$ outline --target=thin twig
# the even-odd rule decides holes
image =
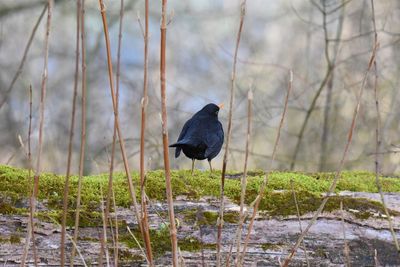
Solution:
[[[79,168],[78,185],[76,201],[76,209],[75,216],[74,233],[73,240],[76,244],[77,242],[79,231],[79,222],[81,201],[82,181],[83,177],[84,165],[85,154],[86,132],[86,53],[85,30],[85,0],[82,0],[81,5],[81,32],[81,67],[82,75],[81,88],[82,92],[81,107],[82,110],[81,115],[81,136],[80,153]],[[73,267],[76,248],[73,245],[71,253],[70,267]]]
[[[44,61],[42,77],[41,86],[41,90],[39,110],[39,133],[37,158],[35,174],[34,175],[34,186],[30,204],[31,220],[28,221],[28,229],[30,228],[33,234],[34,232],[34,226],[33,222],[36,209],[36,200],[38,195],[39,185],[39,179],[41,171],[41,158],[43,143],[43,136],[44,116],[45,104],[46,92],[48,76],[48,66],[49,44],[49,38],[51,26],[52,16],[53,0],[48,0],[47,9],[47,17],[45,38],[44,53]],[[35,240],[34,235],[32,235],[32,241],[34,244]],[[21,265],[24,266],[25,262],[21,262]]]
[[[127,228],[127,229],[129,233],[133,238],[141,251],[142,252],[144,257],[145,257],[147,262],[149,262],[146,256],[146,254],[143,248],[140,244],[140,243],[133,233],[132,232],[129,227],[128,225]]]
[[[221,174],[220,197],[220,205],[219,216],[217,222],[218,229],[217,236],[217,256],[216,263],[218,267],[221,266],[221,251],[222,231],[224,220],[223,221],[224,209],[224,196],[225,174],[228,160],[229,148],[232,132],[232,118],[233,114],[234,94],[236,75],[237,58],[238,52],[246,11],[246,0],[242,0],[240,7],[240,19],[239,26],[236,38],[236,42],[234,55],[232,69],[230,84],[230,97],[228,119],[228,129],[225,147],[224,153],[222,170]]]
[[[21,266],[25,266],[25,264],[30,244],[30,239],[35,240],[34,236],[34,232],[32,226],[34,223],[33,219],[32,204],[32,173],[33,165],[31,155],[31,144],[32,122],[32,106],[33,98],[32,91],[32,87],[30,84],[29,91],[29,115],[28,138],[28,150],[27,155],[29,167],[28,174],[29,188],[30,196],[29,201],[30,199],[30,206],[29,219],[30,223],[28,223],[27,237],[26,240],[22,257],[21,262]],[[34,257],[34,263],[36,267],[38,264],[37,251],[35,242],[32,242],[33,251]]]
[[[166,106],[166,42],[167,20],[167,0],[162,0],[162,10],[161,25],[160,29],[161,33],[160,44],[160,78],[161,100],[161,108],[162,112],[161,116],[162,122],[163,155],[164,161],[166,189],[170,227],[170,234],[172,249],[172,263],[174,267],[178,266],[178,255],[177,232],[175,222],[174,208],[173,201],[172,189],[169,158],[168,141],[167,113]]]
[[[290,254],[285,260],[283,266],[288,266],[290,262],[304,238],[313,224],[314,224],[320,214],[324,208],[331,195],[334,191],[336,187],[337,183],[340,178],[342,170],[347,158],[348,153],[352,139],[361,103],[361,100],[366,83],[369,73],[373,65],[375,58],[376,50],[378,45],[379,44],[375,43],[373,49],[371,57],[366,71],[363,79],[361,87],[358,94],[357,103],[355,107],[352,120],[348,134],[347,142],[344,151],[337,171],[336,171],[334,179],[326,195],[318,209],[305,229],[299,237],[292,249]]]
[[[343,239],[344,243],[344,247],[343,252],[344,252],[345,260],[346,267],[350,267],[351,266],[350,263],[349,248],[346,237],[346,232],[345,228],[344,215],[343,205],[343,201],[340,201],[341,220],[342,226]]]
[[[144,63],[143,70],[144,68],[143,87],[143,97],[141,103],[141,116],[140,149],[140,179],[141,201],[141,216],[142,214],[141,222],[143,229],[145,246],[146,248],[147,257],[149,261],[149,265],[153,267],[153,256],[150,238],[148,217],[147,204],[145,193],[145,150],[145,139],[146,119],[146,115],[148,100],[148,49],[149,27],[149,0],[145,0],[145,27],[143,32],[144,44]],[[140,24],[141,26],[140,19],[138,19]]]
[[[293,79],[293,73],[290,69],[289,74],[289,80],[288,87],[285,100],[284,107],[279,126],[270,162],[269,168],[265,174],[259,193],[256,198],[253,202],[251,206],[253,206],[253,211],[251,219],[249,223],[248,229],[243,248],[242,253],[239,257],[238,264],[239,266],[243,266],[243,264],[247,250],[247,248],[250,238],[250,236],[254,222],[258,209],[260,203],[262,198],[263,198],[264,192],[268,183],[269,174],[271,173],[273,164],[274,164],[275,158],[276,153],[280,138],[282,128],[287,110],[289,97],[292,89]]]
[[[22,72],[30,47],[39,25],[44,15],[47,8],[48,8],[47,3],[44,6],[42,11],[39,16],[37,21],[34,26],[32,30],[29,38],[27,43],[25,47],[24,53],[19,66],[8,88],[4,94],[1,101],[0,102],[0,110],[4,104],[8,99],[9,95],[13,88],[13,87],[19,76]],[[25,264],[24,262],[23,260],[23,264]]]
[[[111,197],[113,190],[113,176],[115,156],[117,133],[116,121],[114,120],[113,138],[112,141],[111,158],[109,172],[108,188],[106,204],[106,209],[105,214],[106,218],[106,222],[108,222],[110,206],[111,204]],[[118,44],[117,59],[116,82],[116,109],[119,110],[119,100],[120,78],[120,69],[122,38],[123,21],[124,13],[124,2],[125,1],[121,0],[120,4],[119,31]],[[116,255],[117,260],[119,255]]]
[[[101,206],[102,227],[103,229],[101,238],[100,240],[101,244],[100,257],[99,262],[99,266],[104,266],[101,263],[103,259],[103,250],[105,250],[106,260],[106,266],[109,267],[110,260],[109,259],[109,254],[107,245],[107,226],[105,214],[105,210],[103,194],[103,189],[101,183],[100,182]]]
[[[76,242],[73,240],[72,236],[68,234],[68,231],[66,234],[67,237],[71,242],[73,246],[73,247],[77,252],[82,261],[83,266],[87,267],[89,265],[87,265],[83,256],[81,252],[80,251],[79,247],[78,247]],[[58,222],[58,221],[54,219],[54,218],[47,215],[47,219],[51,221],[56,225],[60,227],[61,226]],[[84,0],[82,0],[83,3]]]
[[[251,136],[252,114],[252,109],[253,93],[251,87],[248,92],[247,119],[247,131],[246,135],[245,154],[244,169],[241,181],[240,209],[239,214],[239,221],[236,232],[235,239],[232,243],[230,247],[226,262],[226,266],[229,267],[230,265],[230,260],[235,240],[236,240],[236,255],[240,255],[240,247],[242,236],[242,231],[244,219],[247,214],[244,213],[245,196],[247,183],[247,169],[249,153]],[[237,262],[238,257],[236,257]]]
[[[300,234],[303,231],[302,228],[300,212],[298,203],[295,190],[294,189],[294,184],[293,179],[290,179],[290,184],[293,197],[296,209],[296,214],[298,219],[299,225]],[[309,262],[307,250],[303,239],[302,243],[302,247],[305,255],[306,262],[308,267],[310,266],[310,262]]]
[[[388,222],[390,230],[396,250],[400,253],[400,248],[395,231],[394,232],[391,216],[388,210],[385,202],[384,195],[382,189],[382,185],[380,179],[380,172],[381,168],[380,164],[381,154],[380,156],[382,142],[381,137],[381,120],[379,99],[378,84],[378,72],[376,60],[376,56],[373,63],[374,65],[374,90],[375,104],[377,116],[376,123],[376,140],[375,163],[375,177],[376,183],[380,196],[381,200]],[[378,45],[378,36],[376,26],[375,15],[374,0],[371,0],[371,6],[372,20],[374,32],[374,43]]]
[[[135,215],[140,229],[143,236],[142,228],[140,222],[140,215],[136,197],[135,188],[133,183],[127,156],[125,148],[125,142],[120,128],[119,117],[117,106],[116,96],[114,88],[113,73],[111,57],[111,52],[107,21],[105,5],[104,6],[103,0],[99,0],[100,11],[102,18],[107,54],[107,60],[110,89],[114,113],[114,118],[117,130],[118,137],[122,156],[124,164],[125,171],[128,181],[129,191],[133,206]]]
[[[374,259],[375,267],[379,267],[382,266],[379,261],[378,256],[377,250],[375,248],[374,251]]]
[[[66,223],[68,211],[69,180],[71,168],[72,154],[72,147],[74,134],[76,105],[78,82],[79,71],[80,41],[80,27],[81,5],[81,1],[77,0],[76,21],[76,39],[75,62],[75,69],[74,80],[73,91],[71,119],[68,150],[67,163],[67,167],[65,180],[63,200],[63,207],[61,238],[60,250],[61,266],[65,266],[65,243]]]
[[[115,217],[115,232],[114,251],[114,266],[117,267],[118,265],[118,261],[119,243],[119,232],[118,219],[117,208],[115,198],[115,193],[113,189],[112,191],[113,205]]]

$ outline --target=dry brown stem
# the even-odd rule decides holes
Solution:
[[[33,97],[32,92],[32,87],[30,84],[29,91],[29,115],[28,138],[28,148],[27,155],[29,167],[28,174],[29,185],[30,199],[30,205],[29,220],[26,238],[24,249],[21,261],[21,266],[24,266],[26,261],[31,239],[35,240],[34,236],[34,232],[32,226],[34,223],[33,219],[32,204],[32,177],[31,178],[33,168],[32,164],[31,153],[31,143],[32,121],[32,102]],[[32,242],[33,251],[34,255],[34,263],[36,267],[38,262],[37,253],[36,246],[35,242]]]
[[[82,97],[81,102],[81,110],[82,108],[81,117],[81,133],[80,156],[79,165],[78,188],[77,192],[76,205],[75,220],[73,241],[76,245],[77,241],[79,232],[79,220],[80,214],[81,196],[82,184],[84,165],[85,152],[86,134],[86,53],[85,30],[85,0],[82,0],[81,5],[81,32],[80,30],[81,38],[81,69],[82,73],[81,90]],[[70,267],[73,267],[74,258],[75,256],[76,248],[74,245],[71,252]]]
[[[294,191],[294,186],[293,179],[291,179],[290,182],[291,189],[295,205],[296,209],[296,213],[299,224],[299,228],[301,234],[302,230],[303,232],[302,227],[300,213],[299,207],[297,199],[295,189]],[[303,239],[302,246],[305,256],[306,262],[308,267],[310,266],[307,250]]]
[[[140,229],[143,235],[142,228],[140,222],[140,215],[136,197],[135,189],[133,183],[127,156],[125,148],[125,142],[120,128],[119,117],[117,106],[116,96],[114,88],[113,73],[111,57],[111,53],[109,36],[108,29],[105,6],[102,0],[99,0],[100,11],[102,18],[107,54],[108,75],[109,77],[110,90],[112,101],[113,106],[115,123],[117,131],[121,152],[124,164],[125,172],[128,180],[129,190],[130,195],[134,209],[135,215]]]
[[[343,239],[344,243],[344,247],[343,252],[344,252],[345,260],[346,267],[350,267],[351,266],[350,263],[349,247],[347,242],[346,235],[345,225],[344,218],[343,201],[340,201],[341,220],[342,226]]]
[[[165,171],[166,187],[166,191],[168,206],[168,210],[170,227],[170,233],[172,249],[172,263],[174,267],[178,266],[178,255],[177,232],[175,222],[173,199],[172,190],[170,170],[168,143],[167,111],[166,108],[166,42],[167,20],[167,0],[162,0],[162,10],[161,25],[160,29],[161,33],[160,52],[160,86],[161,92],[162,128],[163,150],[164,165]]]
[[[145,139],[146,119],[146,115],[148,100],[148,53],[149,19],[149,1],[145,0],[145,27],[143,32],[144,44],[144,67],[143,88],[143,97],[141,103],[141,115],[140,148],[140,178],[141,200],[141,216],[142,214],[141,222],[143,229],[147,258],[149,261],[149,265],[153,267],[153,256],[150,238],[147,205],[147,200],[145,192]]]
[[[103,190],[101,185],[100,183],[101,202],[101,206],[102,228],[103,228],[102,235],[100,239],[101,245],[101,249],[99,255],[100,253],[99,260],[99,266],[103,266],[102,262],[103,260],[103,250],[105,251],[106,257],[106,266],[109,267],[110,260],[109,259],[109,254],[107,246],[107,229],[106,231],[107,226],[106,217],[104,212],[105,212],[104,200],[103,195]]]
[[[237,266],[243,266],[243,262],[247,251],[247,247],[250,239],[250,236],[256,215],[258,210],[259,204],[264,194],[265,189],[267,185],[270,172],[271,172],[280,138],[281,131],[287,110],[289,97],[292,89],[293,79],[293,73],[290,69],[289,76],[289,80],[287,92],[285,100],[284,107],[279,126],[270,162],[269,168],[266,173],[261,186],[259,193],[256,198],[252,203],[253,209],[252,217],[251,217],[248,228],[247,233],[243,247],[242,254],[237,257],[239,257]]]
[[[240,204],[239,221],[236,232],[234,241],[231,245],[229,251],[226,262],[226,266],[229,267],[230,265],[230,260],[234,243],[236,242],[236,255],[239,255],[240,251],[240,247],[242,236],[242,230],[244,221],[247,216],[248,212],[244,212],[244,203],[246,190],[247,180],[247,167],[248,161],[251,132],[252,118],[252,108],[253,94],[252,89],[249,89],[248,93],[247,120],[248,124],[247,125],[246,141],[245,150],[245,155],[244,168],[243,175],[241,179],[241,193]],[[238,257],[236,257],[237,262]]]
[[[108,189],[107,193],[106,206],[105,214],[106,220],[106,225],[109,217],[109,212],[111,203],[111,199],[113,192],[113,176],[115,156],[116,143],[117,133],[116,121],[114,120],[113,136],[112,143],[111,156],[109,172]],[[119,28],[118,44],[117,59],[116,82],[116,107],[119,111],[119,100],[120,78],[120,60],[121,56],[122,34],[123,23],[124,11],[124,2],[125,1],[121,0],[120,5]],[[116,261],[118,264],[118,249],[114,255]],[[108,228],[106,226],[105,230]]]
[[[112,193],[113,205],[115,216],[115,235],[114,240],[115,238],[114,245],[114,266],[117,267],[118,265],[118,260],[119,242],[119,230],[118,221],[117,208],[115,200],[115,194],[113,189]]]
[[[39,110],[39,134],[37,158],[36,167],[34,177],[34,185],[30,203],[30,209],[31,217],[28,223],[28,229],[31,229],[31,233],[34,233],[34,216],[36,209],[36,201],[38,193],[39,187],[39,178],[41,171],[41,156],[43,144],[43,135],[44,115],[46,92],[48,76],[48,65],[49,43],[49,38],[51,26],[52,16],[53,0],[48,0],[47,9],[47,17],[45,37],[44,54],[44,61],[42,77],[41,86],[41,90]],[[21,266],[25,266],[25,259],[23,258],[21,262]],[[34,244],[35,240],[34,235],[32,234],[32,241]],[[30,235],[28,235],[29,240]]]
[[[72,147],[74,134],[75,122],[76,103],[78,83],[79,69],[79,59],[80,51],[79,47],[80,31],[81,2],[82,1],[77,0],[76,23],[76,39],[75,62],[75,69],[74,80],[73,91],[71,119],[68,150],[67,163],[67,167],[65,180],[63,200],[63,211],[61,228],[60,253],[61,262],[61,266],[65,266],[65,244],[66,224],[68,209],[69,182],[70,173],[71,169],[72,153]]]
[[[224,195],[225,175],[228,159],[230,141],[232,133],[232,120],[233,112],[234,94],[236,75],[237,56],[243,27],[246,10],[246,0],[242,0],[240,7],[241,11],[240,16],[239,28],[237,33],[235,49],[230,84],[230,97],[228,119],[228,128],[226,141],[225,146],[221,176],[220,195],[220,206],[219,215],[217,223],[218,228],[217,237],[217,258],[216,260],[217,266],[221,266],[221,249],[222,231],[224,220],[223,221],[224,209]]]

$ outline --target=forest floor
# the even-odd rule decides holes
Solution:
[[[311,266],[343,266],[345,261],[343,250],[345,241],[348,245],[351,266],[375,266],[377,259],[381,265],[400,266],[400,257],[394,246],[375,183],[375,175],[368,172],[344,172],[339,182],[334,196],[330,198],[323,212],[304,240],[305,249]],[[269,178],[268,188],[260,206],[260,211],[255,221],[244,266],[277,266],[289,253],[300,232],[290,180],[292,180],[299,206],[303,229],[321,202],[335,174],[328,173],[273,172]],[[215,266],[217,225],[220,172],[213,173],[196,171],[191,176],[190,171],[172,171],[175,212],[178,224],[178,236],[181,257],[186,266]],[[0,166],[0,266],[19,266],[26,236],[29,205],[28,197],[31,184],[28,171],[7,166]],[[38,209],[36,213],[35,242],[37,248],[40,264],[44,266],[58,266],[60,257],[60,227],[64,181],[64,176],[45,173],[40,178]],[[84,265],[95,266],[99,263],[100,239],[102,232],[101,200],[107,193],[108,174],[83,177],[82,206],[78,248],[83,257],[75,256],[75,266]],[[123,173],[115,173],[113,186],[117,209],[111,213],[111,218],[117,217],[119,229],[119,262],[121,266],[140,266],[146,263],[142,252],[127,228],[131,230],[138,240],[142,244],[134,215],[130,206],[127,181]],[[152,245],[157,265],[170,265],[170,246],[168,224],[168,212],[165,200],[165,184],[163,171],[152,171],[147,174],[146,192],[149,197],[149,217]],[[224,261],[234,240],[239,216],[240,184],[241,173],[230,172],[226,181],[225,220],[222,240]],[[381,177],[382,185],[398,239],[400,239],[400,179],[395,177]],[[252,203],[263,180],[263,171],[253,171],[249,173],[246,195],[246,204]],[[71,181],[67,221],[69,234],[73,236],[73,221],[76,203],[77,177],[73,176]],[[290,266],[306,266],[306,255],[303,248],[299,248]],[[116,231],[109,229],[107,251],[112,261],[114,252],[112,238]],[[133,173],[134,183],[138,183],[138,173]],[[33,264],[33,254],[29,251],[29,263]],[[247,234],[247,220],[243,229],[243,235]],[[67,252],[71,250],[72,244],[68,239]],[[232,256],[236,258],[236,246]],[[339,210],[342,201],[343,211]]]

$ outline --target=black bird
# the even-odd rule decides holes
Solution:
[[[188,158],[192,159],[192,174],[193,171],[195,159],[200,160],[208,159],[211,173],[212,171],[211,160],[217,156],[222,147],[224,139],[224,132],[221,124],[218,119],[218,113],[223,104],[217,105],[210,103],[205,106],[195,114],[185,123],[176,143],[170,145],[170,147],[176,147],[175,154],[175,158],[179,157],[181,150]]]

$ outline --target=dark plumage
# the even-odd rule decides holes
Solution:
[[[192,173],[194,166],[194,161],[207,159],[209,163],[211,172],[212,171],[211,160],[217,156],[222,147],[224,139],[224,134],[222,126],[218,119],[218,113],[222,105],[208,104],[195,114],[185,123],[176,143],[170,145],[170,147],[176,147],[175,154],[175,158],[179,157],[181,150],[188,158],[192,159]]]

